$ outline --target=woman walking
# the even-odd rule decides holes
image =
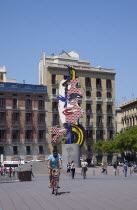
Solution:
[[[75,168],[74,159],[71,163],[71,171],[72,179],[74,179],[75,173]]]

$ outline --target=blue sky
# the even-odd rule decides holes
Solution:
[[[24,79],[26,83],[34,84],[38,84],[38,64],[44,51],[47,55],[51,55],[52,53],[59,54],[63,49],[67,52],[73,50],[80,54],[80,59],[90,61],[92,66],[99,66],[116,70],[116,104],[120,105],[123,101],[127,101],[137,97],[137,15],[137,0],[68,0],[51,0],[0,0],[0,66],[6,65],[8,79],[9,78],[16,78],[18,83],[22,83]]]

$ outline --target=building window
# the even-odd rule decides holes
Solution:
[[[99,91],[96,92],[96,97],[101,98],[102,97],[102,93]]]
[[[6,130],[0,130],[0,140],[1,142],[5,142],[6,138]]]
[[[44,100],[38,100],[38,110],[44,110]]]
[[[12,122],[14,123],[15,122],[19,122],[19,113],[15,112],[13,112],[12,115]]]
[[[3,74],[0,74],[0,80],[3,80]]]
[[[92,137],[92,130],[86,130],[86,137],[87,139],[91,139]]]
[[[91,87],[91,78],[87,77],[85,79],[85,86],[87,87]]]
[[[96,141],[103,140],[103,130],[96,130]]]
[[[96,88],[102,88],[101,79],[96,79]]]
[[[39,146],[39,154],[44,154],[43,146]]]
[[[86,95],[87,97],[91,97],[91,92],[90,91],[86,91]]]
[[[52,102],[52,111],[58,111],[58,102]]]
[[[32,122],[32,113],[26,113],[26,122]]]
[[[96,112],[98,113],[102,113],[102,105],[101,104],[97,104],[96,107]]]
[[[44,123],[45,121],[45,113],[39,113],[38,118],[38,123]]]
[[[88,152],[91,152],[91,146],[89,145],[87,145]]]
[[[90,115],[87,115],[86,118],[86,125],[90,125],[90,117],[91,119]]]
[[[112,105],[107,105],[107,113],[112,113]]]
[[[86,104],[86,111],[90,113],[91,112],[92,112],[91,108],[91,104]]]
[[[4,147],[2,146],[0,146],[0,155],[3,154],[4,154]]]
[[[25,103],[26,109],[32,109],[32,100],[30,99],[26,99],[26,105]]]
[[[5,98],[0,98],[0,105],[1,109],[3,107],[5,107]]]
[[[6,113],[4,112],[0,112],[0,122],[2,122],[6,120]]]
[[[107,116],[107,125],[112,125],[112,117],[111,116]]]
[[[13,146],[13,155],[18,155],[18,146]]]
[[[55,95],[56,95],[56,89],[54,88],[52,88],[52,94]]]
[[[97,116],[96,120],[97,124],[97,126],[101,126],[102,124],[102,116]]]
[[[12,139],[15,140],[19,140],[20,138],[20,131],[18,130],[12,130]]]
[[[18,104],[18,102],[17,98],[13,98],[12,103],[13,101],[13,109],[17,108]]]
[[[33,135],[32,130],[26,130],[25,134],[25,138],[30,140],[33,139]]]
[[[112,88],[111,80],[109,79],[107,79],[106,82],[106,88]]]
[[[45,130],[39,130],[38,133],[38,139],[44,140],[45,138]]]
[[[59,118],[58,114],[53,114],[53,125],[59,125]]]
[[[30,146],[26,146],[26,155],[30,155],[31,154],[31,150]]]
[[[51,79],[53,80],[51,82],[52,84],[56,84],[56,75],[54,74],[53,73]]]
[[[113,130],[109,130],[108,133],[108,140],[112,140],[113,138]]]
[[[107,98],[112,98],[112,96],[111,92],[107,92]]]

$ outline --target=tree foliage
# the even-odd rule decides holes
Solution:
[[[93,150],[97,152],[101,152],[109,154],[109,153],[118,152],[125,155],[126,153],[135,154],[137,151],[137,126],[134,126],[130,128],[130,129],[120,133],[116,136],[115,137],[113,141],[99,141],[96,143],[94,145]]]

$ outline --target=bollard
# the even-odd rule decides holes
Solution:
[[[93,168],[93,176],[95,176],[95,170]]]
[[[130,170],[130,176],[132,173],[130,168]]]

